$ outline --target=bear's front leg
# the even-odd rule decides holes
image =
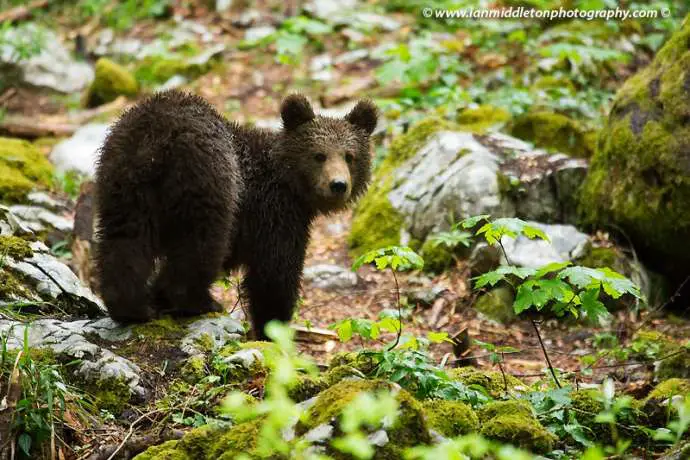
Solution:
[[[257,257],[248,267],[242,285],[243,298],[249,302],[249,309],[255,334],[258,340],[268,340],[264,329],[267,323],[274,319],[287,323],[291,320],[298,296],[304,258],[304,250],[291,255],[276,250],[265,258]]]

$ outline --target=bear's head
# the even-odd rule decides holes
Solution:
[[[281,107],[281,116],[283,124],[282,137],[282,148],[286,163],[292,170],[290,174],[296,173],[298,185],[318,212],[327,213],[341,210],[365,192],[370,179],[371,169],[370,137],[377,124],[378,111],[375,105],[367,100],[359,101],[351,111],[343,118],[334,118],[316,115],[307,99],[301,95],[291,95],[284,100]]]

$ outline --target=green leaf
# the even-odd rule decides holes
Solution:
[[[26,433],[22,433],[18,438],[17,442],[20,448],[26,455],[26,456],[30,457],[30,452],[32,443],[32,439],[30,435]]]
[[[600,292],[598,288],[590,289],[584,292],[579,295],[581,306],[587,317],[592,319],[595,323],[600,323],[601,320],[611,315],[605,306],[599,299]]]
[[[480,221],[489,219],[491,215],[485,214],[483,215],[473,216],[465,219],[454,225],[454,227],[460,226],[467,229],[475,227]]]
[[[429,332],[427,335],[428,340],[433,343],[439,343],[446,342],[453,343],[453,342],[450,338],[447,332]]]

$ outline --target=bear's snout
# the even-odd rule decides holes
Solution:
[[[346,191],[347,193],[348,186],[347,181],[337,179],[330,182],[330,189],[333,194],[336,195],[343,195]]]

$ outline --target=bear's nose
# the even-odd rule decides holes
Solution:
[[[347,190],[347,184],[345,181],[339,180],[335,180],[330,183],[330,188],[333,194],[344,194]]]

